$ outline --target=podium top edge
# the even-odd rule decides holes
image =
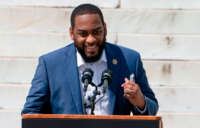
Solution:
[[[136,115],[132,116],[126,115],[76,115],[60,114],[23,114],[22,117],[22,119],[38,118],[60,118],[75,119],[113,119],[128,120],[161,120],[161,117],[159,116],[140,116]]]

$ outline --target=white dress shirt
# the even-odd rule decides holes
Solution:
[[[79,71],[79,75],[81,88],[82,98],[83,104],[84,102],[89,103],[88,98],[88,96],[92,96],[95,88],[90,85],[88,86],[86,94],[84,94],[83,89],[84,85],[81,80],[83,71],[87,68],[89,68],[94,72],[92,81],[95,85],[99,85],[101,82],[101,77],[102,73],[106,68],[107,70],[107,61],[105,51],[104,49],[101,58],[97,61],[93,63],[86,63],[81,56],[79,52],[76,52],[77,58],[77,64]],[[95,107],[94,114],[97,115],[112,115],[112,110],[111,106],[113,106],[110,104],[111,96],[112,98],[114,94],[107,88],[105,95],[103,95],[102,91],[103,89],[101,85],[101,88],[98,88],[101,93],[101,95],[97,95],[96,99],[97,103],[96,102]],[[147,111],[147,107],[146,104],[144,110],[140,110],[137,106],[136,108],[141,114],[145,113],[146,109]],[[90,108],[86,108],[85,110],[84,108],[85,113],[89,114],[91,113],[91,109]],[[146,102],[146,98],[145,96],[145,100]]]
[[[89,103],[88,98],[88,96],[92,96],[95,89],[95,88],[90,85],[89,85],[87,89],[86,94],[83,91],[84,84],[83,84],[81,80],[83,71],[87,68],[89,68],[94,72],[92,81],[95,85],[99,85],[101,82],[101,77],[102,73],[106,68],[107,70],[107,61],[105,53],[105,51],[104,49],[101,57],[98,61],[91,63],[86,63],[81,56],[79,52],[76,53],[77,57],[77,65],[79,70],[79,74],[81,89],[83,99],[83,103]],[[104,96],[102,90],[103,86],[100,87],[98,87],[98,90],[101,92],[99,96],[98,94],[96,97],[95,103],[96,101],[94,112],[95,115],[110,115],[112,114],[111,110],[111,106],[109,101],[111,92],[107,89],[105,94]],[[87,114],[91,114],[91,109],[89,108],[84,109],[84,110]]]

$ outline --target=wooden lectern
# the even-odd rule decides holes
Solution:
[[[81,115],[73,115],[55,114],[26,114],[22,115],[22,128],[162,128],[162,121],[160,116],[123,116],[117,115],[109,116]]]

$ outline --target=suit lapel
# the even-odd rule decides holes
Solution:
[[[112,101],[111,99],[112,110],[114,114],[115,105],[116,97],[120,95],[123,95],[123,88],[121,86],[122,83],[124,83],[124,78],[127,77],[128,77],[129,71],[124,57],[119,47],[116,46],[108,43],[106,45],[106,53],[107,59],[108,69],[112,71],[112,82],[109,88],[114,94],[115,95],[111,97]]]
[[[73,100],[76,106],[77,113],[79,114],[83,114],[82,99],[81,91],[80,86],[79,74],[77,66],[76,57],[76,50],[73,44],[71,44],[67,50],[69,51],[66,51],[66,63],[67,61],[65,68],[65,69],[67,76],[67,83],[71,90]]]

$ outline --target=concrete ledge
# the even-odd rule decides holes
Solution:
[[[86,3],[90,3],[100,6],[98,7],[107,8],[114,8],[118,7],[119,3],[119,0],[108,0],[104,1],[94,0],[80,0],[76,1],[66,0],[58,0],[60,1],[54,0],[39,0],[41,1],[35,0],[28,0],[30,1],[24,0],[14,0],[16,1],[10,0],[5,0],[7,1],[2,1],[1,0],[0,5],[9,6],[37,6],[54,7],[75,7],[79,5],[79,4]]]
[[[200,96],[199,91],[200,91],[200,87],[196,86],[197,87],[183,87],[178,85],[174,86],[170,85],[166,85],[161,87],[156,87],[153,85],[151,86],[158,100],[159,104],[160,107],[159,112],[194,112],[192,113],[199,112],[200,114],[199,106],[200,108],[200,103],[196,102],[197,100],[198,102],[198,97]],[[5,84],[1,83],[0,86],[0,110],[3,109],[22,109],[27,95],[30,87],[30,84]]]
[[[133,49],[137,50],[141,55],[143,59],[152,59],[173,60],[200,60],[199,52],[200,46],[200,36],[196,35],[142,35],[127,33],[108,33],[107,39],[109,42],[116,43],[123,46]],[[72,42],[70,39],[68,31],[65,33],[0,33],[0,56],[4,56],[13,57],[11,56],[20,57],[37,57],[41,55],[62,47],[63,47]]]
[[[10,57],[37,57],[59,48],[64,47],[72,42],[72,40],[71,40],[68,32],[64,33],[0,33],[0,41],[1,39],[0,46],[0,56],[3,57],[3,56]],[[112,42],[114,42],[116,38],[116,34],[114,33],[109,33],[109,35],[107,37],[108,40]]]
[[[200,62],[198,61],[159,61],[147,60],[146,62],[144,59],[144,67],[146,70],[147,76],[151,84],[171,85],[187,85],[187,87],[194,85],[199,85],[200,80],[199,77],[200,67],[199,69]]]
[[[119,7],[124,8],[137,8],[142,9],[146,8],[150,9],[154,8],[155,9],[182,9],[180,10],[187,9],[200,9],[200,4],[199,0],[189,0],[191,1],[185,0],[161,0],[157,1],[151,0],[121,0],[121,6]]]
[[[199,111],[197,114],[197,112],[191,113],[177,113],[171,112],[173,113],[162,113],[158,114],[161,115],[163,119],[163,127],[166,128],[197,128],[199,125],[200,115]]]
[[[125,33],[146,34],[199,34],[200,32],[199,27],[199,23],[196,21],[200,19],[200,14],[199,10],[195,11],[165,10],[161,10],[141,9],[120,9],[116,10],[105,10],[103,11],[105,16],[105,21],[108,25],[108,31],[111,32]]]
[[[200,60],[199,52],[200,46],[200,36],[198,35],[142,35],[127,33],[118,33],[117,36],[118,41],[117,39],[118,44],[139,51],[143,59],[153,59],[172,60]]]
[[[145,9],[141,10],[137,9],[103,9],[103,11],[108,28],[108,31],[114,33],[126,33],[149,34],[200,34],[200,25],[198,21],[200,20],[200,12],[198,11],[163,10],[151,10]],[[54,32],[58,33],[63,32],[67,32],[70,25],[69,19],[72,9],[60,8],[44,8],[40,7],[36,8],[32,7],[27,8],[23,7],[12,7],[6,8],[0,7],[0,18],[2,19],[0,22],[0,28],[1,28],[0,32],[41,32],[43,33]]]
[[[2,58],[4,59],[0,59],[0,76],[0,82],[3,83],[30,83],[35,72],[35,71],[37,64],[37,59],[21,59],[5,58],[6,59]]]
[[[143,60],[147,75],[151,84],[170,85],[199,85],[200,81],[199,77],[200,75],[200,67],[199,69],[200,62],[198,61],[171,61],[151,60]],[[30,83],[33,77],[38,61],[35,57],[35,59],[27,58],[29,59],[23,58],[15,58],[17,59],[11,58],[1,58],[0,61],[0,82],[3,83]]]
[[[0,123],[2,128],[21,128],[21,116],[20,114],[21,110],[19,109],[1,109],[0,112]]]
[[[29,87],[31,86],[18,85],[8,85],[4,84],[6,85],[0,85],[0,110],[3,109],[22,109],[25,102],[26,97],[28,93]]]
[[[200,108],[199,110],[200,104],[200,103],[196,102],[198,101],[198,97],[200,96],[199,91],[200,91],[200,87],[170,87],[170,85],[166,87],[161,87],[157,88],[153,87],[153,89],[158,100],[160,108],[159,107],[159,112],[164,112],[179,113],[183,112],[184,113],[196,113],[194,112],[200,113]]]

